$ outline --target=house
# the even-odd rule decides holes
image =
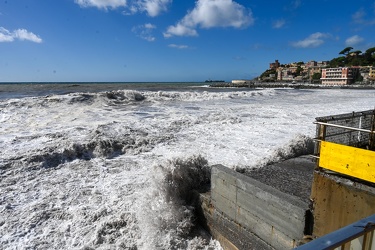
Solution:
[[[375,67],[371,67],[369,73],[368,79],[371,81],[375,81]]]
[[[326,68],[322,69],[321,84],[326,85],[344,85],[353,84],[359,71],[359,67],[340,67],[338,68]]]
[[[280,67],[280,64],[278,60],[277,61],[276,59],[274,63],[270,63],[269,68],[272,69],[276,69]]]

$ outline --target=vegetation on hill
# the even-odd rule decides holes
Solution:
[[[271,75],[277,75],[277,73],[275,69],[268,69],[260,75],[261,80],[262,79],[267,78]]]
[[[332,68],[336,67],[355,66],[371,66],[375,67],[375,47],[369,48],[364,52],[357,50],[355,50],[351,47],[347,47],[339,52],[339,57],[330,60],[327,66]],[[268,69],[260,75],[260,79],[267,81],[275,81],[277,74],[276,69]],[[299,76],[306,77],[306,74],[301,66],[303,66],[305,62],[299,62],[294,64],[297,65],[297,69],[291,74],[295,77]],[[321,76],[321,73],[314,73],[312,76],[312,80],[319,80]],[[284,68],[289,68],[291,64],[285,64],[280,66]],[[362,76],[358,75],[358,79],[355,80],[360,81]]]
[[[370,48],[368,49],[363,53],[364,52],[358,50],[354,51],[352,47],[346,47],[345,49],[338,53],[344,56],[342,56],[335,58],[332,59],[329,64],[329,67],[335,67],[354,66],[375,66],[375,47]]]

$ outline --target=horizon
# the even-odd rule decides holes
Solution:
[[[160,0],[75,0],[48,1],[32,0],[26,2],[22,0],[13,0],[0,2],[0,83],[35,83],[56,82],[99,83],[186,82],[199,83],[209,79],[219,79],[228,82],[234,79],[254,79],[267,69],[271,63],[277,60],[282,64],[303,61],[327,61],[339,56],[339,52],[349,46],[362,51],[375,46],[375,13],[375,0],[359,0],[352,6],[324,0],[315,1],[291,0],[273,3],[239,0],[210,0],[186,1]]]

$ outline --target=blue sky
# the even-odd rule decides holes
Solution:
[[[349,46],[362,51],[375,46],[375,0],[359,0],[349,3],[337,0],[295,0],[275,1],[243,0],[200,0],[196,1],[180,0],[7,0],[0,0],[0,82],[81,81],[119,81],[123,82],[142,81],[203,81],[207,79],[219,79],[229,81],[233,79],[250,79],[261,74],[276,59],[283,63],[314,60],[318,61],[329,60],[338,56],[340,51]]]

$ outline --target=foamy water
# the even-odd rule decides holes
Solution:
[[[209,177],[209,165],[222,164],[230,168],[260,167],[266,162],[279,160],[280,156],[292,156],[291,145],[302,145],[305,140],[314,136],[315,131],[314,118],[320,116],[372,109],[375,104],[375,90],[304,90],[282,89],[258,89],[249,91],[148,91],[139,92],[128,90],[94,93],[76,93],[4,100],[0,101],[0,175],[0,246],[5,249],[180,249],[221,249],[219,243],[195,226],[194,212],[189,200],[190,191],[204,185]]]

